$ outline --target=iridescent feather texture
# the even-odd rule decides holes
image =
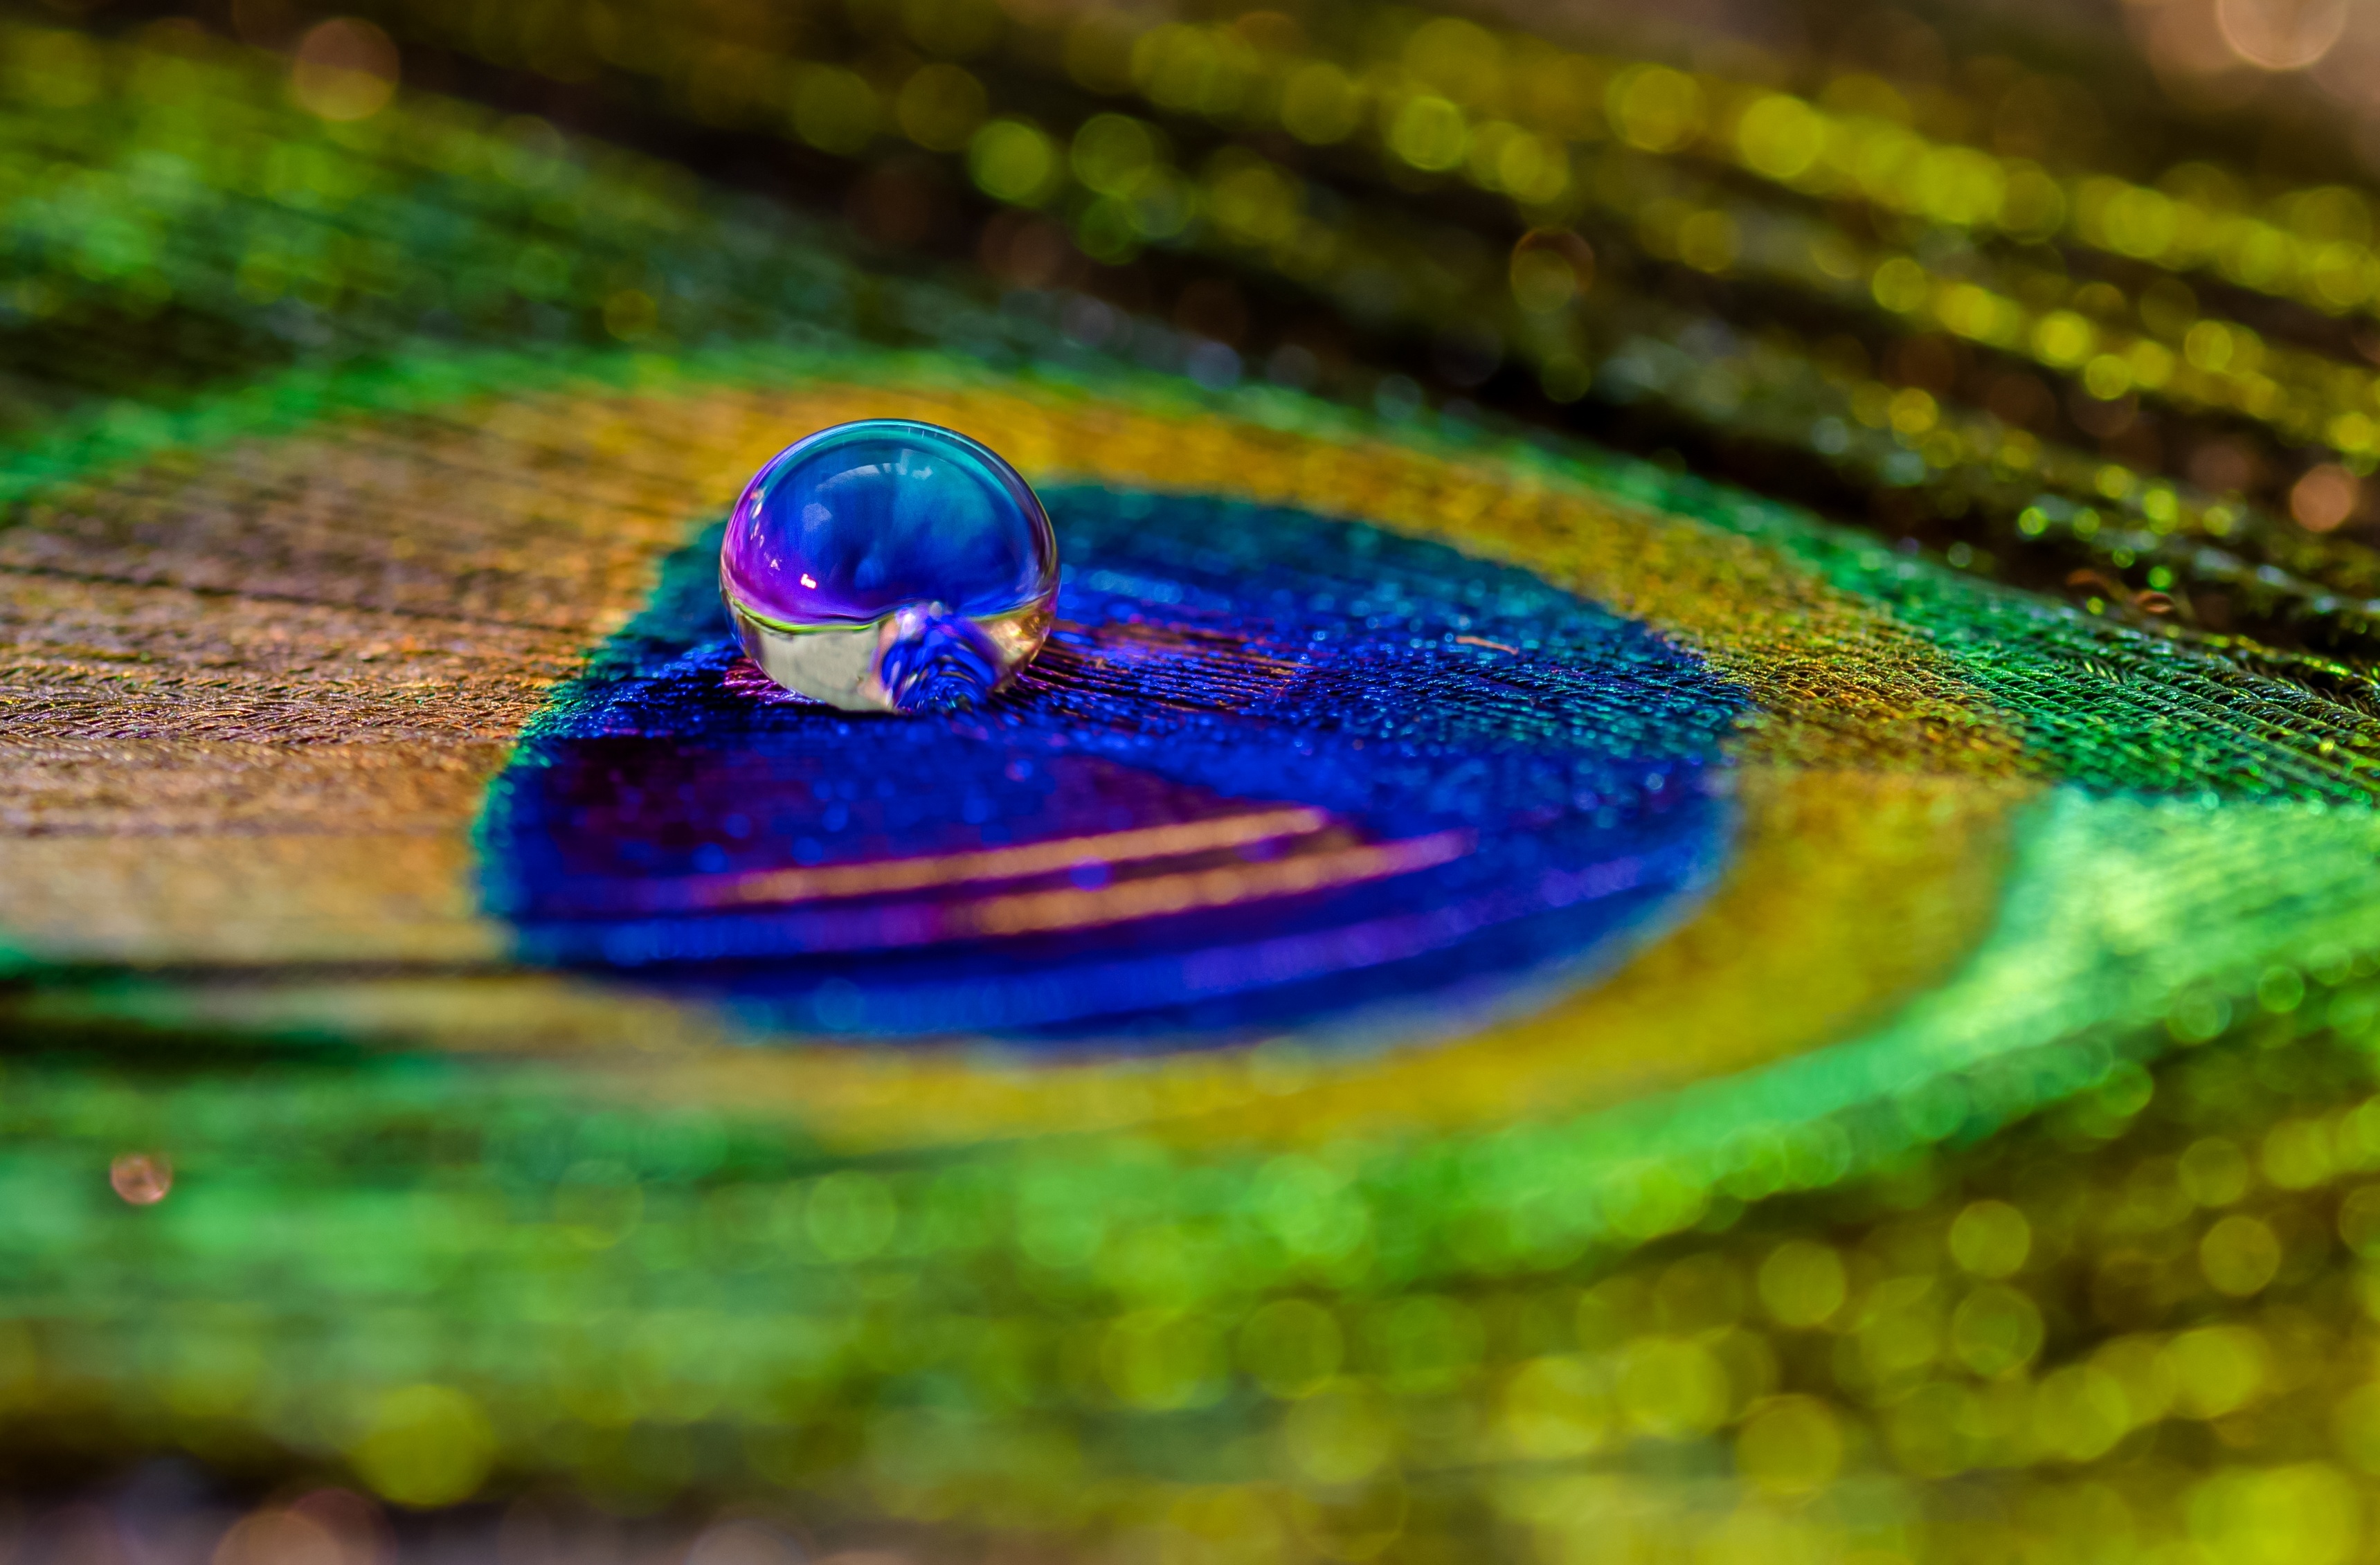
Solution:
[[[2157,6],[2147,66],[2085,16],[2046,46],[2009,18],[1801,10],[1793,50],[1715,52],[1726,9],[1584,42],[1587,20],[1274,10],[1190,17],[929,1],[795,12],[624,4],[479,16],[392,2],[329,21],[0,29],[7,285],[0,475],[0,1029],[15,1046],[0,1106],[0,1449],[50,1550],[246,1560],[642,1547],[696,1557],[1232,1560],[1647,1558],[2348,1561],[2368,1552],[2380,1446],[2366,1258],[2380,1254],[2380,836],[2367,482],[2380,428],[2364,335],[2380,271],[2334,67],[2366,46],[2230,0]],[[2263,128],[2204,143],[2158,84],[2200,21],[2273,74],[2192,79]],[[781,176],[729,188],[626,142]]]

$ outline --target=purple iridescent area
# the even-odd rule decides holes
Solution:
[[[491,796],[487,892],[533,958],[731,1006],[742,1025],[934,1040],[976,1035],[1141,1049],[1257,1040],[1305,1028],[1365,1048],[1469,1028],[1658,935],[1729,860],[1735,828],[1722,772],[1748,697],[1658,635],[1522,572],[1340,518],[1087,485],[1049,493],[1072,571],[1050,646],[989,718],[887,722],[807,703],[773,702],[722,630],[709,576],[719,548],[698,544],[667,564],[652,605],[542,719]]]
[[[979,618],[1050,601],[1059,585],[1055,540],[1040,503],[1016,471],[985,446],[953,431],[923,422],[878,419],[842,425],[813,434],[776,455],[748,484],[732,514],[721,557],[724,585],[741,608],[764,619],[798,626],[873,622],[908,604],[937,603],[958,614]]]

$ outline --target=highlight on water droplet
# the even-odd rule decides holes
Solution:
[[[721,588],[748,656],[771,680],[787,689],[844,710],[914,712],[964,710],[988,700],[1036,656],[1048,634],[1058,585],[1056,538],[1038,499],[1016,470],[988,447],[956,431],[915,420],[872,419],[835,426],[808,436],[773,457],[747,485],[731,516],[721,552]]]
[[[153,1206],[163,1201],[172,1190],[175,1175],[171,1160],[160,1152],[127,1152],[115,1159],[109,1168],[109,1182],[115,1194],[128,1204],[139,1207]]]

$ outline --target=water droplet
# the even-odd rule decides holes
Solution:
[[[969,437],[921,421],[878,419],[841,425],[812,435],[780,453],[751,479],[731,516],[722,554],[722,587],[751,661],[787,689],[846,710],[911,712],[960,710],[978,704],[1008,683],[1038,650],[1048,632],[1059,578],[1054,533],[1033,491],[1005,460]]]

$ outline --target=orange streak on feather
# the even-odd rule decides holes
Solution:
[[[697,882],[690,890],[695,906],[717,907],[859,897],[974,881],[1011,880],[1098,864],[1113,864],[1215,851],[1318,832],[1330,824],[1329,816],[1315,808],[1293,807],[954,854],[916,856],[821,867],[763,871]]]

